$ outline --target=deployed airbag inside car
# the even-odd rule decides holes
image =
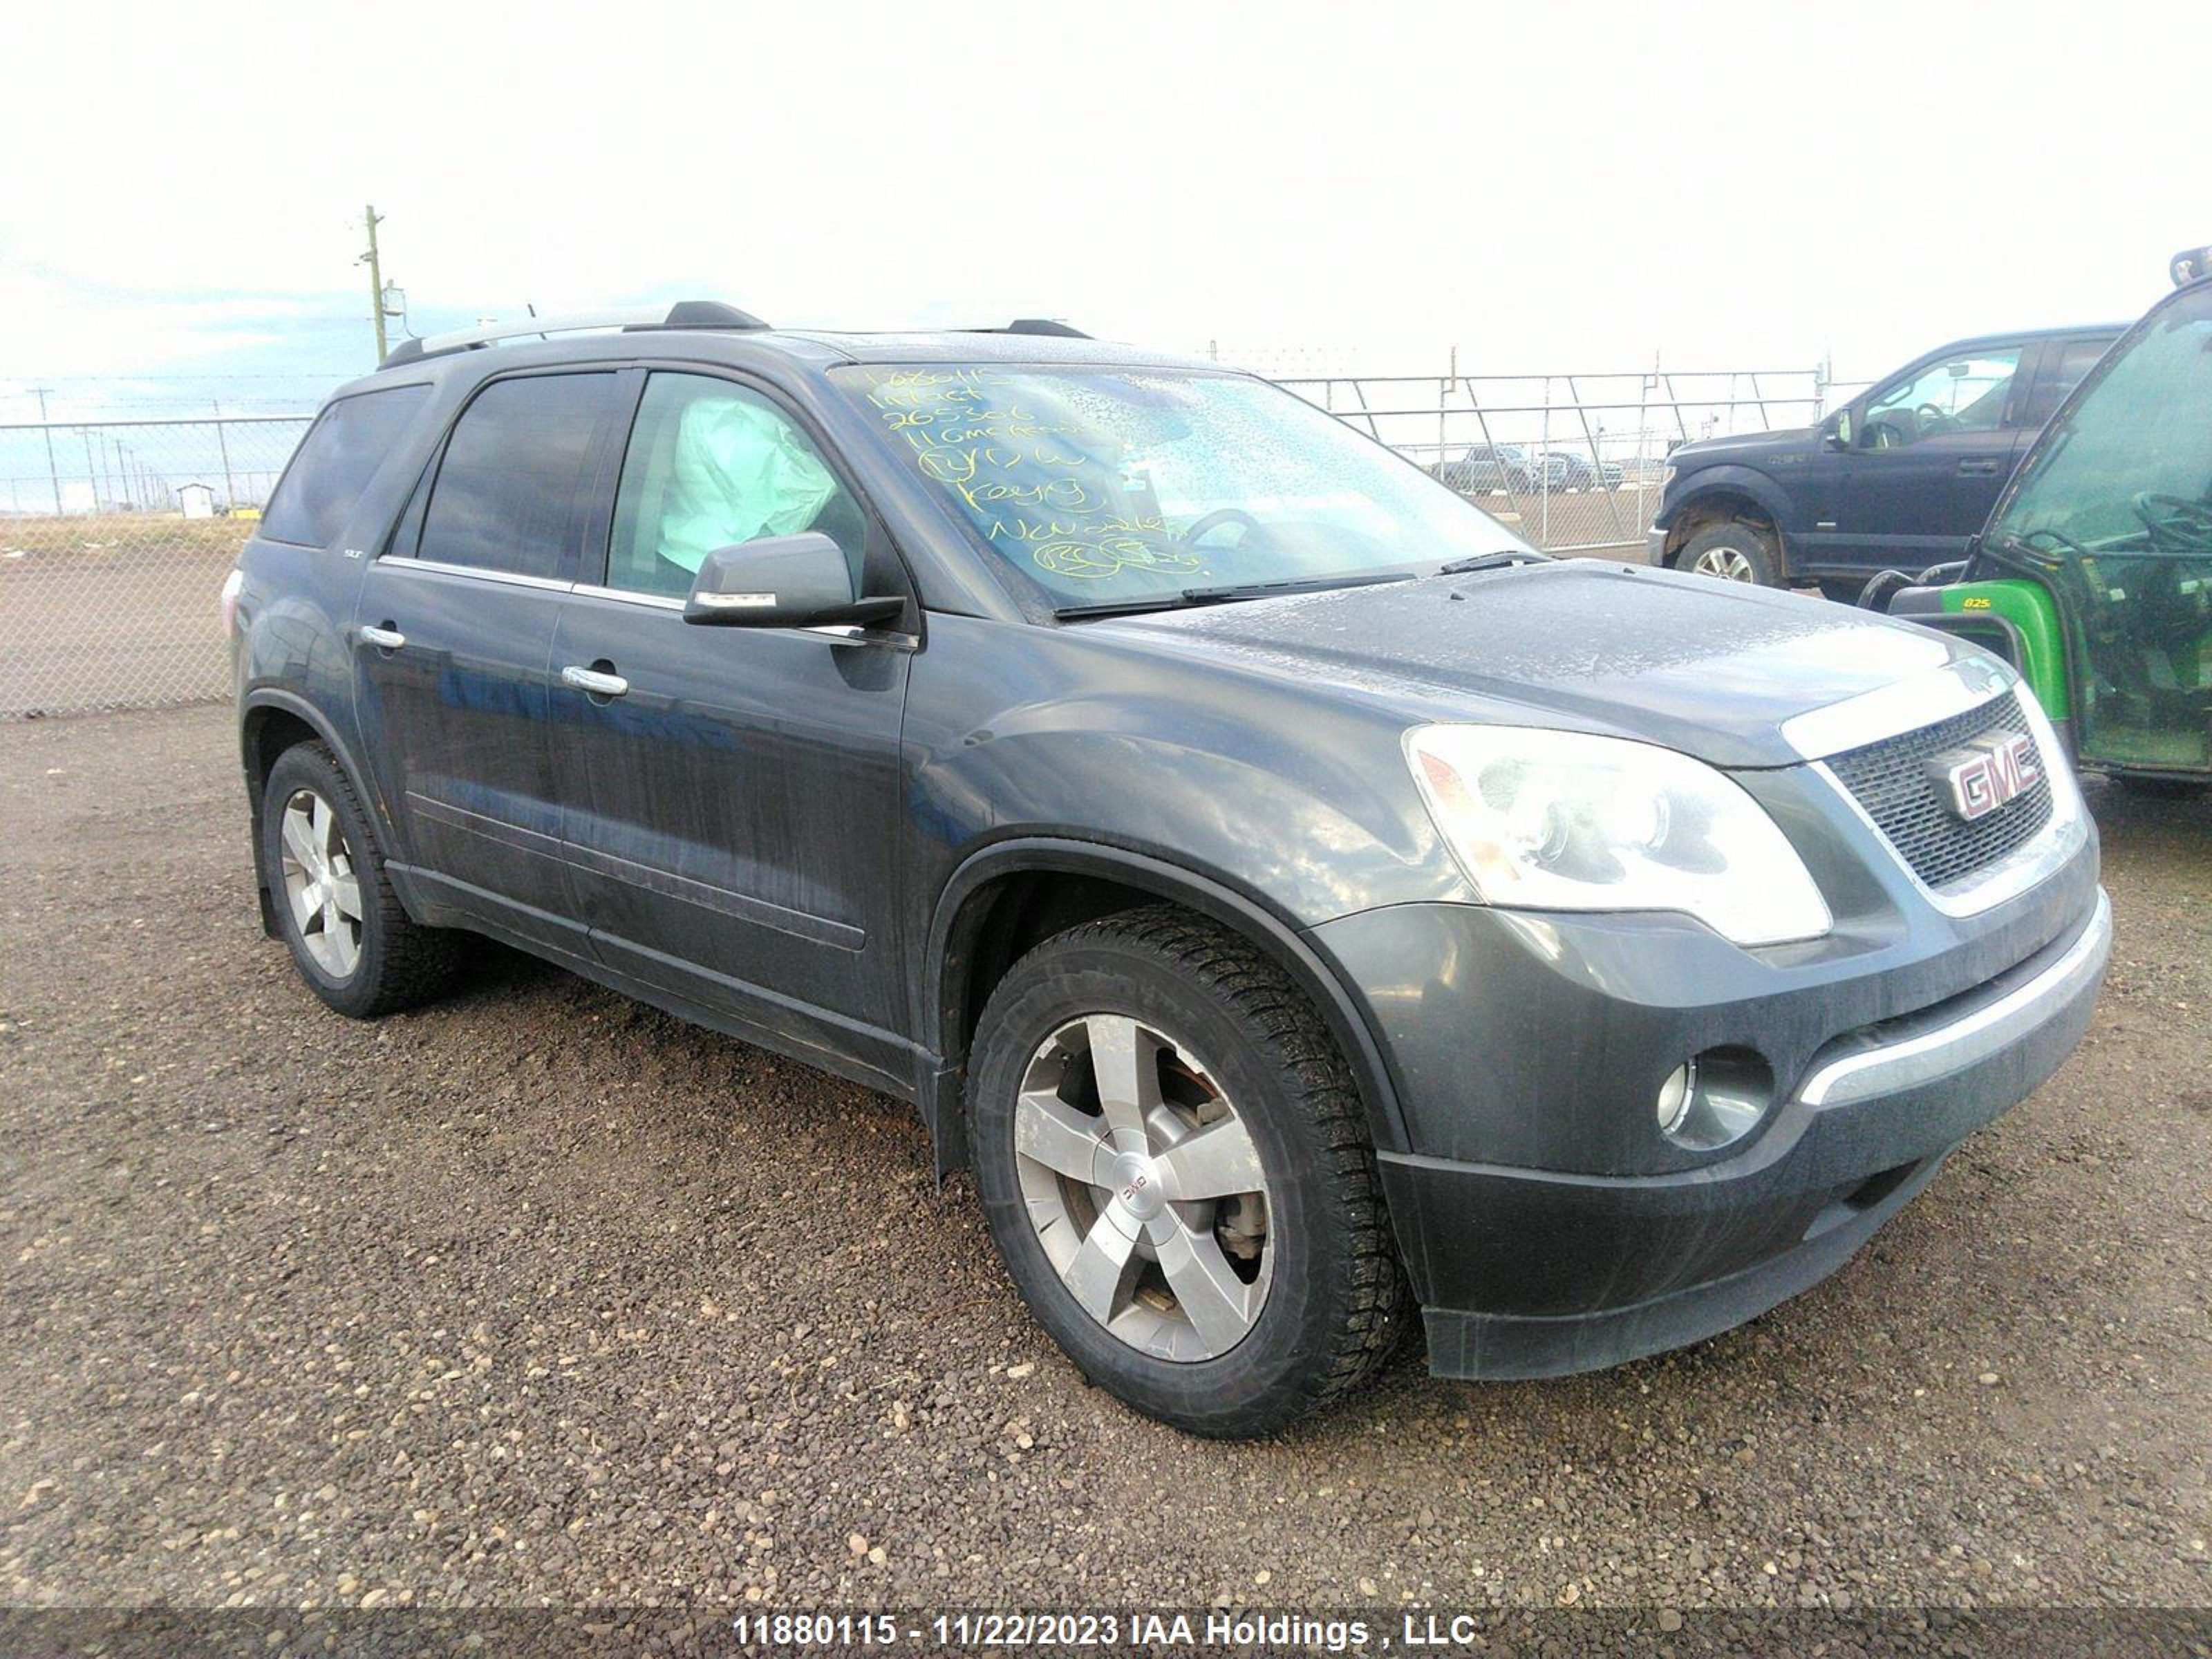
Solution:
[[[781,415],[748,401],[708,398],[694,400],[683,410],[677,435],[671,485],[661,514],[657,550],[660,556],[695,574],[708,552],[763,537],[793,534],[808,528],[838,488],[834,477]]]

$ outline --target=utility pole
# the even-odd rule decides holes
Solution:
[[[31,388],[37,398],[49,467],[55,514],[60,517],[64,511],[61,490],[53,444],[52,427],[47,422],[46,396],[52,389],[43,386]]]
[[[368,247],[360,261],[368,264],[369,270],[377,362],[380,367],[387,356],[385,304],[376,228],[382,221],[371,204],[368,204],[365,218]]]

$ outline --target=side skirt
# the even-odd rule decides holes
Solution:
[[[942,1069],[939,1059],[896,1035],[867,1027],[870,1041],[896,1053],[892,1063],[879,1062],[824,1041],[822,1033],[851,1024],[828,1012],[724,981],[717,981],[748,997],[749,1013],[715,1006],[612,965],[598,956],[590,930],[418,866],[388,862],[386,869],[407,910],[427,926],[465,928],[544,960],[679,1018],[918,1106],[934,1137],[939,1125],[925,1082]],[[501,925],[498,915],[510,909],[535,933]],[[635,948],[608,939],[607,947],[635,953]]]

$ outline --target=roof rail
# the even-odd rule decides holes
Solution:
[[[458,351],[489,346],[503,340],[597,330],[646,331],[675,329],[764,330],[769,325],[760,319],[718,301],[683,301],[662,309],[599,312],[546,318],[531,318],[468,330],[453,331],[403,342],[388,355],[382,367],[389,368]]]
[[[1016,319],[1006,325],[969,329],[959,331],[1040,336],[1090,340],[1091,336],[1066,323],[1053,319]]]

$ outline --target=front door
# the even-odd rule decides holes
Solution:
[[[711,375],[658,371],[646,377],[614,498],[603,585],[581,586],[564,604],[553,650],[553,708],[562,767],[570,778],[567,851],[602,963],[846,1069],[908,1085],[911,1049],[896,1034],[907,1004],[896,921],[896,830],[902,805],[899,739],[912,639],[901,635],[686,623],[681,603],[706,552],[758,538],[819,529],[843,546],[872,593],[903,590],[904,580],[883,533],[799,422],[757,388]]]
[[[2023,357],[2022,347],[2005,344],[1957,352],[1917,366],[1868,398],[1857,410],[1851,447],[1837,470],[1832,501],[1833,532],[1826,537],[1822,562],[1850,570],[1887,568],[1917,568],[1963,556],[1967,538],[1980,530],[2011,469],[2019,434],[2014,407]]]
[[[617,407],[617,378],[612,374],[561,374],[495,380],[470,401],[389,549],[367,570],[356,610],[356,663],[364,744],[424,896],[437,910],[580,955],[587,952],[561,850],[561,806],[549,734],[549,667],[562,601],[575,575],[586,475]]]

